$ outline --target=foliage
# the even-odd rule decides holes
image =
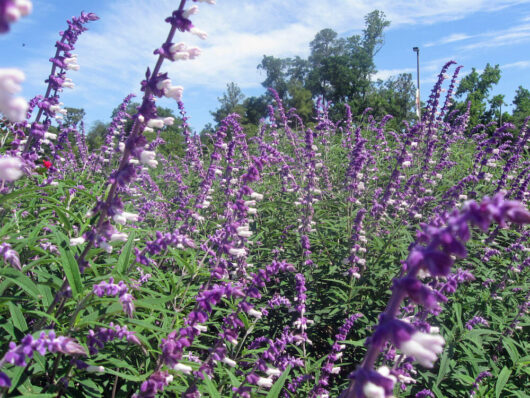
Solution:
[[[269,112],[259,125],[241,125],[250,108],[265,106],[265,98],[248,98],[246,113],[233,112],[244,99],[234,83],[221,101],[228,114],[200,137],[190,133],[183,103],[177,98],[178,118],[172,109],[156,107],[153,97],[174,94],[165,74],[157,74],[164,59],[176,56],[169,41],[158,50],[159,61],[143,83],[144,95],[140,103],[130,103],[130,96],[113,112],[111,124],[100,123],[85,137],[61,122],[51,134],[52,111],[44,109],[46,133],[35,124],[2,122],[0,146],[0,347],[0,387],[4,396],[127,397],[180,396],[305,397],[344,396],[351,397],[417,396],[458,397],[473,395],[486,397],[525,396],[529,375],[529,251],[528,206],[530,173],[527,144],[530,132],[525,124],[519,131],[509,123],[489,131],[469,124],[474,115],[481,121],[480,105],[446,118],[453,89],[441,96],[451,62],[444,66],[420,121],[404,125],[385,114],[391,110],[404,119],[410,118],[411,75],[404,75],[354,93],[338,92],[341,75],[352,72],[366,82],[374,72],[373,57],[382,44],[382,32],[388,24],[380,12],[368,14],[364,35],[338,40],[331,30],[319,33],[308,62],[317,66],[328,83],[321,94],[343,98],[342,108],[333,108],[326,99],[318,98],[309,113],[313,92],[305,85],[311,74],[301,58],[284,63],[269,57],[265,65],[274,84],[286,83],[284,92],[270,91]],[[484,102],[499,68],[490,68],[487,74],[472,74],[456,93]],[[168,20],[172,33],[193,29],[181,6]],[[366,56],[342,72],[337,65],[347,51]],[[517,112],[525,112],[527,92],[521,88],[517,95]],[[366,101],[374,101],[378,109],[357,111]],[[30,141],[25,147],[18,136],[23,129]],[[314,118],[310,128],[299,121]],[[83,13],[80,21],[96,20]],[[72,112],[73,123],[82,112]]]
[[[220,123],[227,116],[232,113],[237,113],[241,116],[245,116],[245,108],[242,102],[245,98],[245,97],[238,85],[232,82],[227,85],[226,92],[218,99],[220,106],[216,111],[211,113],[217,123]]]

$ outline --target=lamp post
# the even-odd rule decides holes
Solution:
[[[420,91],[420,74],[419,53],[419,47],[413,47],[413,51],[417,54],[417,82],[416,103],[416,112],[419,120],[421,120],[421,112]]]

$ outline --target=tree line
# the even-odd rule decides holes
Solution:
[[[373,116],[380,117],[389,114],[393,115],[394,128],[400,128],[402,120],[413,121],[416,116],[415,109],[416,86],[411,73],[402,73],[384,80],[374,78],[377,72],[374,57],[383,47],[385,30],[390,24],[383,12],[375,9],[364,17],[365,25],[361,33],[342,38],[330,28],[318,32],[309,44],[310,52],[306,59],[299,56],[283,58],[265,54],[256,69],[263,71],[265,79],[261,83],[264,88],[273,88],[278,94],[287,109],[294,108],[305,123],[311,123],[317,98],[322,98],[330,107],[331,119],[344,118],[345,104],[349,105],[353,115],[361,115],[366,108],[371,107]],[[511,113],[506,110],[505,95],[490,95],[501,77],[500,66],[487,64],[481,73],[475,68],[461,80],[457,88],[452,108],[460,113],[467,111],[467,102],[471,100],[470,125],[509,122],[520,125],[526,116],[530,115],[530,91],[520,85],[516,92]],[[240,114],[242,124],[250,131],[257,129],[260,119],[267,116],[267,106],[274,99],[266,89],[263,95],[246,97],[236,82],[229,82],[223,95],[218,98],[219,104],[217,109],[210,112],[217,125],[230,113]],[[93,149],[101,142],[108,125],[97,121],[88,132],[88,143]],[[172,148],[167,152],[173,152],[182,141],[177,122],[163,138]],[[84,110],[70,108],[68,122],[84,116]],[[172,116],[178,120],[171,109],[159,108],[161,116]],[[212,131],[218,126],[209,124],[201,131],[201,136]],[[129,107],[133,113],[137,104],[131,103]]]

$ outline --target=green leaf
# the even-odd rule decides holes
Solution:
[[[516,364],[518,361],[520,356],[516,347],[513,340],[508,337],[504,337],[502,343],[506,350],[513,364]]]
[[[20,271],[10,268],[2,268],[0,271],[0,275],[4,277],[10,281],[10,282],[14,283],[27,293],[33,298],[38,301],[40,300],[38,288],[32,280]],[[0,294],[2,294],[7,287],[8,287],[9,283],[4,283],[0,289]]]
[[[457,320],[457,324],[461,330],[463,329],[462,316],[462,305],[459,303],[454,303],[453,308],[453,312],[456,316]]]
[[[124,245],[117,262],[115,269],[118,274],[124,274],[128,267],[131,259],[134,247],[134,237],[135,235],[133,231],[129,236],[127,243]]]
[[[230,383],[232,387],[236,387],[236,388],[240,386],[241,382],[232,372],[231,369],[227,368],[224,368],[225,372],[226,372],[230,379]]]
[[[144,381],[146,376],[145,375],[141,375],[137,376],[117,371],[114,370],[108,367],[105,368],[105,373],[111,374],[117,376],[126,380],[137,382]]]
[[[208,396],[212,398],[221,398],[221,396],[215,385],[208,375],[204,374],[204,380],[203,380],[206,387],[206,389],[209,395]]]
[[[495,390],[495,392],[496,398],[499,398],[501,393],[503,390],[512,372],[509,368],[505,367],[501,370],[501,371],[497,379]]]
[[[343,343],[349,345],[351,345],[357,347],[361,347],[365,345],[365,343],[366,339],[363,339],[355,341],[351,340],[344,340]]]
[[[13,323],[15,327],[19,329],[21,332],[25,332],[28,328],[27,324],[20,308],[12,302],[9,302],[8,305],[12,320]]]
[[[36,191],[37,190],[45,190],[46,187],[27,187],[29,188],[18,189],[20,190],[15,190],[9,193],[4,195],[0,195],[0,197],[4,205],[7,201],[17,198],[18,196],[31,197],[31,193]]]
[[[281,392],[281,391],[290,372],[292,366],[288,366],[288,367],[282,374],[274,384],[269,391],[266,397],[267,398],[277,398]]]
[[[450,349],[445,349],[441,357],[439,369],[435,384],[437,386],[439,385],[442,380],[443,380],[449,369],[450,360],[449,353]]]
[[[61,232],[58,229],[54,228],[54,232],[56,237],[56,241],[60,255],[60,262],[70,286],[74,297],[81,293],[83,290],[83,286],[81,280],[81,276],[78,264],[73,254],[69,245],[69,239]]]

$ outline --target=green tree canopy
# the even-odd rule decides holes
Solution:
[[[516,125],[521,125],[526,117],[530,116],[530,91],[522,86],[519,86],[516,92],[513,102],[514,107],[513,111],[512,116]]]
[[[245,106],[241,102],[246,98],[237,84],[233,82],[227,83],[227,88],[225,93],[223,93],[222,97],[218,97],[219,104],[219,108],[214,112],[210,112],[214,118],[215,122],[219,123],[228,115],[232,113],[236,113],[243,117],[245,116],[246,112]]]
[[[486,124],[491,121],[495,113],[488,106],[488,99],[493,86],[499,82],[501,75],[501,71],[499,65],[492,66],[488,63],[481,74],[473,67],[472,72],[463,78],[455,94],[457,98],[465,98],[463,101],[455,105],[457,109],[463,112],[467,109],[467,102],[471,101],[470,116],[470,125],[473,126],[480,123]]]
[[[67,113],[64,118],[64,123],[69,126],[75,127],[78,123],[82,121],[86,114],[85,110],[83,108],[79,108],[67,107],[65,108],[67,112]]]

